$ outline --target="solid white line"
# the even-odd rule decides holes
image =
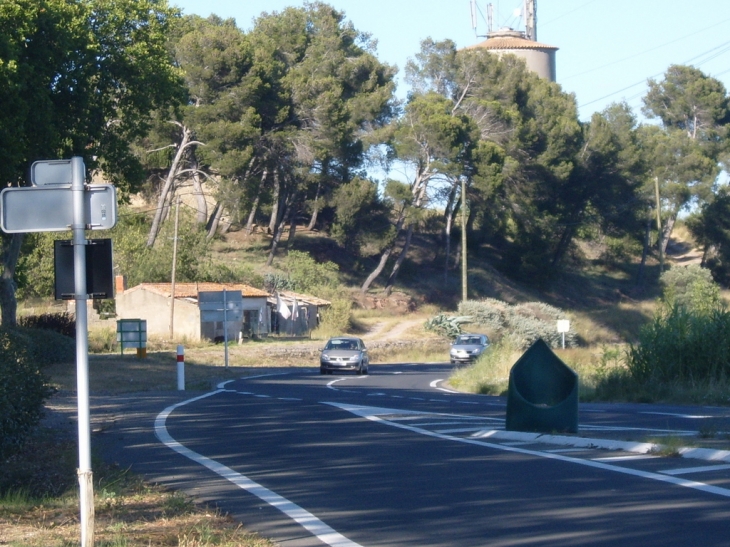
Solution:
[[[654,412],[648,411],[644,411],[639,414],[655,415],[670,416],[689,419],[710,419],[715,417],[713,416],[689,415],[678,413]]]
[[[330,402],[324,403],[347,411],[370,420],[435,438],[490,448],[494,449],[556,460],[629,475],[662,482],[693,489],[720,496],[730,498],[730,490],[699,482],[691,481],[667,475],[628,468],[591,460],[582,459],[560,454],[555,454],[495,443],[484,442],[473,438],[460,438],[434,432],[401,423],[393,422],[382,418],[376,414],[413,414],[414,411],[405,412],[394,409],[374,409],[367,407]]]
[[[165,425],[166,420],[173,410],[198,400],[215,395],[223,391],[219,390],[172,405],[164,410],[155,418],[155,434],[160,441],[174,451],[207,468],[242,489],[256,496],[260,499],[283,513],[306,529],[324,543],[333,547],[363,547],[344,536],[303,508],[224,465],[189,449],[170,436]]]
[[[592,458],[592,461],[604,462],[619,461],[628,461],[649,459],[653,459],[658,458],[658,456],[646,454],[642,455],[634,455],[620,456],[606,457]]]
[[[661,471],[661,473],[672,475],[688,474],[691,473],[708,472],[726,470],[730,469],[730,465],[714,465],[708,466],[686,468],[682,468],[670,469]]]

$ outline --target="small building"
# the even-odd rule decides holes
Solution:
[[[267,300],[269,296],[267,292],[244,284],[228,283],[176,283],[174,301],[171,296],[172,283],[143,283],[129,289],[117,292],[115,299],[116,303],[116,314],[118,319],[129,319],[138,318],[147,320],[147,334],[169,337],[171,320],[175,337],[186,337],[192,340],[208,339],[215,340],[224,338],[223,322],[202,322],[198,300],[198,292],[240,291],[243,299],[243,317],[241,321],[228,321],[228,339],[233,340],[238,339],[239,335],[246,337],[265,336],[270,332],[270,317]]]
[[[321,311],[332,304],[329,301],[312,296],[288,291],[278,291],[275,295],[269,296],[268,301],[270,312],[271,333],[283,336],[306,336],[319,325]]]

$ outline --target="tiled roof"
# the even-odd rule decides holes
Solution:
[[[201,283],[175,283],[175,298],[197,298],[199,291],[223,291],[224,289],[228,291],[236,291],[240,290],[243,297],[268,297],[270,293],[244,284],[230,283],[212,283],[205,282]],[[132,290],[145,289],[170,298],[171,292],[171,283],[143,283],[128,290]]]
[[[520,49],[540,49],[557,50],[557,47],[517,37],[509,36],[499,36],[490,38],[482,42],[467,47],[466,49],[473,49],[478,48],[499,50]]]

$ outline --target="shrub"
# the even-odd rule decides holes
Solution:
[[[66,312],[59,312],[55,313],[47,313],[36,315],[24,316],[18,318],[18,326],[33,329],[43,329],[55,332],[71,338],[75,338],[76,331],[74,314]]]
[[[40,419],[44,402],[52,393],[47,381],[41,370],[41,365],[38,360],[38,355],[46,353],[33,348],[38,341],[29,331],[14,330],[0,327],[0,459],[4,459],[19,447]]]
[[[675,267],[663,273],[660,278],[660,282],[663,287],[663,303],[670,309],[675,306],[681,306],[694,313],[708,313],[721,306],[721,302],[719,286],[714,282],[710,270],[695,264],[684,267]]]
[[[508,338],[513,346],[520,349],[525,349],[540,337],[552,348],[562,347],[562,334],[557,332],[557,319],[565,319],[565,314],[560,309],[541,302],[532,302],[514,305],[494,299],[486,299],[481,301],[467,301],[459,304],[459,313],[472,317],[474,323],[491,331],[494,336],[502,335]],[[572,330],[564,334],[566,347],[577,347],[577,334]]]

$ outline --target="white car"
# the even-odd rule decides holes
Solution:
[[[462,334],[457,337],[451,345],[450,354],[450,360],[451,364],[472,362],[482,355],[490,343],[488,337],[483,334]]]

